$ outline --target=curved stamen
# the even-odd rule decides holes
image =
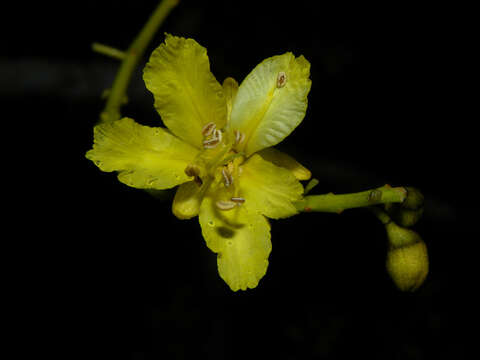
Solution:
[[[202,142],[205,149],[215,148],[222,140],[222,133],[220,130],[216,129],[216,127],[215,123],[210,134],[211,136]]]
[[[216,206],[221,210],[228,210],[233,209],[236,205],[236,203],[232,201],[225,201],[221,200],[216,202]]]
[[[222,170],[222,174],[224,178],[224,181],[225,187],[229,187],[233,182],[233,177],[231,173],[227,167],[223,167]]]
[[[202,129],[202,135],[205,137],[209,137],[216,129],[216,124],[213,122],[208,122]]]
[[[245,199],[241,197],[232,197],[231,200],[233,202],[237,204],[237,205],[241,205],[242,204],[245,202]]]
[[[221,130],[215,129],[213,133],[214,134],[213,137],[219,140],[220,143],[222,140],[222,134]]]
[[[204,148],[207,149],[215,148],[219,143],[220,142],[219,139],[214,137],[214,138],[208,140],[204,140],[203,143]]]
[[[237,130],[234,130],[235,142],[235,144],[239,144],[242,143],[245,137],[245,134]]]
[[[200,170],[198,167],[198,166],[190,164],[190,165],[187,166],[184,171],[187,176],[199,176],[200,174]]]

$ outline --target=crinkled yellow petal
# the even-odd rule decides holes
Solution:
[[[311,172],[292,157],[285,153],[277,149],[272,147],[261,150],[257,153],[264,159],[272,163],[277,166],[285,168],[291,171],[295,177],[299,180],[309,180],[311,176]]]
[[[152,54],[144,70],[144,79],[146,87],[154,94],[155,106],[165,124],[175,135],[198,148],[202,148],[202,127],[210,122],[216,123],[217,128],[223,128],[226,122],[226,103],[222,87],[211,72],[206,49],[193,40],[167,35],[164,44],[160,45]]]
[[[310,90],[311,82],[309,78],[310,70],[310,63],[302,56],[295,58],[291,52],[268,58],[254,68],[241,84],[233,105],[229,126],[232,130],[239,130],[245,134],[244,146],[239,150],[244,150],[248,156],[264,148],[278,144],[296,128],[304,118],[307,107],[307,96]]]
[[[300,182],[296,179],[292,172],[284,168],[277,166],[256,154],[249,158],[247,162],[243,164],[241,174],[238,183],[240,196],[244,198],[249,207],[255,209],[260,213],[268,217],[276,219],[288,217],[297,214],[298,212],[292,202],[300,200],[303,193],[303,187]]]
[[[204,195],[205,186],[200,186],[193,181],[191,181],[180,185],[175,195],[172,206],[172,211],[174,215],[180,219],[189,219],[198,215],[200,209],[200,205]]]
[[[87,152],[86,157],[91,160],[104,172],[119,171],[118,179],[127,185],[137,188],[167,189],[192,179],[185,174],[184,169],[196,156],[198,150],[177,138],[162,128],[154,128],[140,125],[130,118],[124,118],[115,122],[98,124],[94,129],[94,144],[93,149]]]
[[[212,251],[218,254],[217,261],[219,274],[233,291],[255,288],[260,280],[265,275],[268,265],[268,259],[271,249],[270,225],[265,217],[243,205],[238,206],[231,210],[223,211],[219,210],[215,204],[218,198],[211,192],[202,202],[199,215],[199,219],[203,235],[207,245]]]

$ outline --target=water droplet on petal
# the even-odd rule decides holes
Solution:
[[[209,222],[208,220],[208,225],[212,227],[215,225],[214,221],[210,220]]]

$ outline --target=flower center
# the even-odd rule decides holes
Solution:
[[[216,189],[215,194],[219,196],[216,205],[219,210],[230,210],[244,203],[245,199],[239,195],[237,183],[242,171],[241,165],[244,161],[244,155],[236,150],[236,146],[244,141],[245,136],[242,132],[235,130],[231,133],[217,129],[215,123],[211,122],[202,127],[203,144],[204,150],[199,153],[193,162],[186,167],[185,172],[188,176],[192,176],[194,181],[200,186],[212,186]]]

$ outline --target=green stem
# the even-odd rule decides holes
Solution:
[[[382,223],[382,224],[386,225],[388,224],[392,221],[389,215],[381,209],[377,207],[369,207],[369,208],[372,212]]]
[[[356,193],[334,195],[336,194],[331,193],[323,195],[312,195],[306,196],[301,200],[295,203],[297,210],[308,212],[329,212],[340,213],[344,210],[353,208],[366,207],[379,204],[396,203],[400,203],[405,200],[407,193],[403,187],[397,187],[393,188],[387,185],[379,188]]]
[[[95,42],[92,45],[92,50],[101,54],[120,60],[124,60],[126,56],[125,52],[122,51],[107,45],[102,44]]]
[[[143,28],[134,40],[126,52],[119,70],[113,84],[105,107],[100,116],[101,122],[110,122],[118,120],[121,116],[120,109],[122,102],[126,95],[126,90],[132,75],[138,63],[150,41],[157,30],[174,7],[178,4],[179,0],[163,0],[158,5]]]
[[[305,187],[304,191],[304,195],[307,195],[313,188],[319,184],[319,180],[315,178],[312,178],[309,182]]]

